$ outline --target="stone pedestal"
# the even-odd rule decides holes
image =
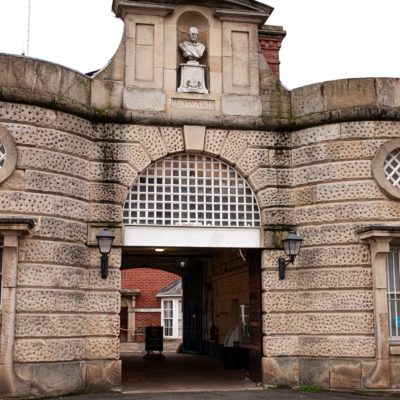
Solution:
[[[205,76],[206,66],[193,61],[190,61],[186,64],[180,64],[181,70],[181,75],[180,86],[177,91],[180,93],[194,93],[209,94],[208,90],[205,84]]]

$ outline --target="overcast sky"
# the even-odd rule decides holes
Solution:
[[[400,55],[398,43],[400,38],[400,0],[305,0],[270,0],[264,2],[275,8],[267,23],[274,25],[282,25],[287,32],[281,51],[281,80],[289,89],[316,82],[344,78],[375,76],[384,77],[400,77]],[[30,56],[58,63],[85,73],[102,68],[111,59],[119,44],[123,29],[122,22],[114,16],[111,10],[112,0],[31,0]],[[18,54],[27,51],[28,0],[0,0],[0,52]]]

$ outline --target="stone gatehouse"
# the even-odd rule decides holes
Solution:
[[[136,267],[139,253],[157,263],[152,252],[158,245],[174,253],[179,268],[188,268],[184,278],[200,311],[195,329],[197,343],[187,343],[211,354],[220,343],[215,331],[226,338],[240,304],[251,307],[249,340],[250,373],[265,384],[306,384],[335,389],[396,389],[400,387],[399,339],[400,159],[400,83],[398,79],[354,79],[320,83],[288,91],[279,81],[279,48],[285,33],[281,27],[264,25],[273,8],[255,1],[156,1],[113,0],[113,12],[126,23],[122,41],[111,63],[90,77],[57,65],[24,57],[0,54],[0,217],[1,257],[0,396],[50,396],[88,391],[120,390],[121,364],[119,353],[120,267]],[[278,257],[283,255],[281,241],[291,229],[303,238],[302,250],[281,281],[278,276]],[[109,228],[116,237],[109,257],[109,277],[101,279],[96,235],[101,228]],[[215,309],[204,307],[209,296],[213,296]],[[196,50],[183,50],[185,41]]]

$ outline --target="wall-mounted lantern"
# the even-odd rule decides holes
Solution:
[[[291,263],[293,264],[297,255],[299,254],[301,245],[303,239],[297,235],[294,231],[290,231],[287,238],[282,240],[283,245],[285,253],[290,259],[286,259],[283,257],[279,257],[278,261],[279,273],[279,279],[283,280],[285,277],[285,272],[287,265]]]
[[[107,229],[108,228],[103,228],[96,237],[100,253],[101,253],[101,278],[106,279],[108,275],[108,254],[110,253],[113,241],[115,237],[112,232]]]

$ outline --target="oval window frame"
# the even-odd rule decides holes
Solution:
[[[385,161],[388,155],[392,152],[397,149],[398,149],[400,153],[400,138],[385,143],[384,145],[379,148],[372,161],[372,174],[375,180],[380,187],[385,193],[385,194],[394,199],[399,200],[400,198],[400,189],[392,184],[387,178],[384,172]]]
[[[15,168],[17,164],[18,154],[16,145],[11,135],[5,127],[0,126],[0,141],[4,147],[6,151],[6,156],[4,164],[2,168],[0,168],[0,183],[4,181],[11,175]]]

